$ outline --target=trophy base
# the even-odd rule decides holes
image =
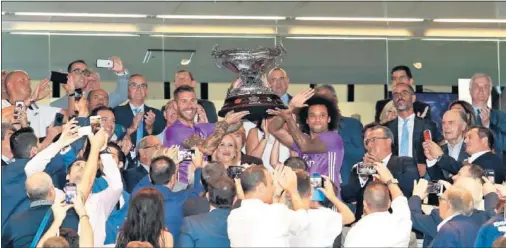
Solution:
[[[233,110],[235,112],[245,111],[249,111],[251,113],[243,118],[253,122],[257,121],[263,118],[270,116],[266,111],[269,109],[274,109],[276,108],[285,109],[288,107],[281,101],[280,97],[274,94],[252,94],[248,95],[236,96],[226,99],[223,107],[218,113],[219,117],[224,117],[227,113]]]

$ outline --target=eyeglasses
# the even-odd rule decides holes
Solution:
[[[366,139],[364,142],[365,146],[367,146],[372,142],[374,142],[379,139],[390,139],[387,137],[372,137],[374,138]]]
[[[393,93],[392,96],[395,100],[395,98],[399,98],[399,96],[406,97],[410,96],[413,94],[409,91],[403,91],[399,93]]]
[[[147,84],[143,83],[138,83],[132,82],[128,84],[129,89],[130,88],[139,89],[145,89],[147,88]]]
[[[75,73],[81,75],[89,76],[91,73],[91,71],[87,69],[84,70],[80,69],[77,68],[77,69],[72,70],[72,73]]]

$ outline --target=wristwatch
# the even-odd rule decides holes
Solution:
[[[394,178],[389,180],[386,182],[387,187],[388,186],[391,184],[399,184],[398,180]]]

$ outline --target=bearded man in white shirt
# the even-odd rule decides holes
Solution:
[[[240,188],[244,193],[244,197],[239,208],[232,210],[228,218],[228,225],[227,230],[231,247],[289,247],[289,239],[290,235],[297,235],[307,227],[309,221],[307,212],[303,208],[303,204],[298,192],[296,174],[289,167],[279,166],[274,173],[275,180],[264,166],[255,166],[248,167],[243,173],[240,178]],[[277,192],[275,188],[280,186],[290,196],[294,211],[290,209],[284,204],[278,202],[284,199],[280,194],[273,195]]]
[[[408,247],[412,225],[411,219],[411,215],[407,200],[398,186],[398,181],[393,176],[387,168],[377,161],[374,166],[378,174],[374,176],[376,181],[367,186],[364,193],[364,217],[353,226],[348,233],[343,247]],[[392,207],[392,214],[387,210]],[[390,193],[393,200],[390,202]]]

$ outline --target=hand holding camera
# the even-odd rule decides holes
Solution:
[[[326,176],[322,175],[323,182],[322,182],[324,187],[322,191],[325,196],[327,199],[331,199],[336,198],[336,196],[333,185],[330,179]]]
[[[108,135],[103,128],[100,128],[98,132],[96,134],[92,135],[91,134],[88,136],[90,143],[92,149],[97,149],[101,150],[105,148],[107,144],[108,139]]]
[[[192,153],[191,158],[192,163],[195,167],[196,168],[203,168],[204,164],[203,158],[203,154],[197,149],[199,148],[193,147],[193,149],[189,151],[193,151],[193,155]]]
[[[78,128],[77,124],[78,122],[74,119],[72,119],[62,126],[62,133],[58,141],[59,142],[60,142],[62,148],[67,146],[71,144],[80,137],[78,133]]]
[[[392,174],[391,173],[388,168],[381,163],[380,162],[376,162],[375,164],[374,162],[374,167],[376,170],[377,174],[375,174],[372,176],[376,179],[381,181],[381,182],[386,184],[387,182],[392,180],[394,179]]]
[[[424,179],[419,179],[418,184],[415,179],[414,183],[413,192],[413,196],[417,196],[421,198],[419,199],[423,199],[427,196],[428,182],[428,181]]]

